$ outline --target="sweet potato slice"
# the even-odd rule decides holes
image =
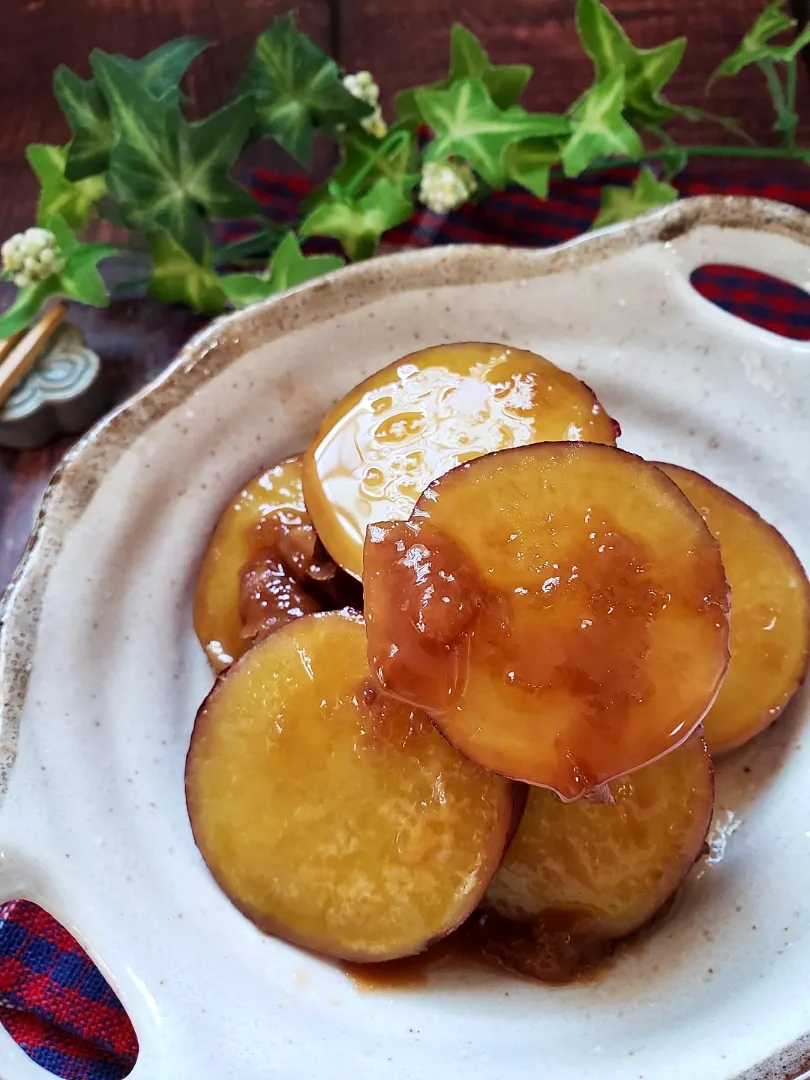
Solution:
[[[805,571],[786,539],[746,504],[696,472],[668,464],[659,464],[697,508],[718,541],[731,590],[732,609],[729,670],[719,693],[703,724],[711,754],[717,755],[740,746],[759,733],[780,715],[806,674],[810,652],[810,585]]]
[[[554,790],[568,800],[651,761],[682,742],[697,727],[717,693],[728,661],[728,592],[717,542],[679,488],[655,466],[615,448],[585,443],[545,443],[486,455],[435,480],[421,497],[410,521],[371,525],[366,545],[364,581],[370,664],[384,690],[431,712],[439,728],[464,754],[498,773]]]
[[[354,389],[327,414],[304,457],[304,494],[313,522],[328,552],[349,573],[360,578],[366,525],[374,521],[407,519],[427,483],[463,462],[492,451],[547,440],[578,440],[614,444],[619,430],[587,386],[539,355],[501,344],[461,343],[429,348],[407,356],[373,375]]]
[[[253,640],[294,617],[356,601],[356,587],[347,588],[348,580],[320,547],[303,501],[301,457],[291,457],[256,476],[232,499],[217,524],[199,570],[195,594],[194,617],[195,630],[214,670],[218,672],[244,653]]]
[[[222,675],[197,717],[186,766],[187,803],[195,839],[213,876],[238,908],[264,931],[331,956],[356,961],[375,961],[415,954],[458,926],[480,901],[500,862],[512,821],[513,785],[467,760],[442,738],[427,716],[382,695],[370,685],[363,620],[346,612],[308,616],[287,625],[248,652]]]
[[[625,936],[648,922],[667,902],[700,856],[712,816],[714,789],[711,761],[701,733],[697,731],[687,742],[659,760],[627,776],[613,780],[599,795],[564,804],[552,791],[530,788],[522,820],[483,902],[486,915],[478,919],[476,930],[484,951],[517,970],[551,980],[569,977],[580,961],[597,953],[596,944]]]

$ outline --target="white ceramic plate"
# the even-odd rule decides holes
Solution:
[[[457,246],[394,256],[351,268],[217,323],[189,344],[165,375],[91,434],[69,455],[49,490],[26,558],[7,596],[0,647],[4,797],[0,811],[0,899],[24,895],[43,905],[72,930],[106,974],[133,1019],[142,1049],[132,1080],[380,1080],[420,1080],[439,1073],[444,1080],[717,1080],[797,1077],[810,1050],[810,741],[804,731],[810,698],[803,690],[780,723],[720,769],[720,817],[743,825],[730,837],[725,857],[694,872],[673,914],[596,981],[554,989],[498,975],[446,976],[420,991],[361,994],[336,967],[261,934],[218,892],[193,844],[183,799],[183,766],[194,713],[213,680],[191,627],[192,582],[211,527],[230,494],[258,468],[304,446],[325,408],[360,379],[415,347],[461,339],[500,340],[535,349],[584,378],[623,427],[622,447],[697,469],[742,497],[780,528],[810,566],[810,349],[744,323],[706,303],[687,283],[691,269],[706,262],[735,263],[768,271],[805,287],[810,283],[810,218],[773,202],[701,198],[552,251]],[[42,1080],[45,1075],[2,1033],[0,1073],[4,1080]]]

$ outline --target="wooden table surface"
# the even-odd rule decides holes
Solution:
[[[170,38],[191,32],[220,42],[196,63],[190,77],[192,95],[207,110],[225,101],[254,37],[290,4],[284,0],[246,0],[238,5],[220,0],[5,0],[0,72],[0,96],[5,108],[0,132],[0,239],[32,223],[37,192],[23,155],[30,142],[65,143],[69,134],[51,92],[52,71],[61,62],[87,76],[87,57],[94,46],[138,56]],[[527,98],[531,106],[558,110],[567,106],[590,81],[590,64],[581,51],[573,22],[574,0],[511,0],[508,4],[491,0],[299,0],[299,25],[348,70],[371,69],[381,85],[384,105],[398,88],[440,78],[446,71],[449,27],[461,20],[481,38],[497,63],[528,62],[536,68]],[[760,0],[612,0],[610,5],[637,44],[648,47],[684,33],[689,37],[686,61],[672,82],[672,98],[703,105],[703,88],[710,71],[729,53],[761,8]],[[103,357],[115,400],[122,400],[167,364],[192,325],[186,313],[147,304],[118,304],[101,313],[75,313],[93,346]],[[18,453],[0,450],[0,587],[10,578],[28,535],[43,488],[70,440],[63,440],[43,450]],[[720,84],[708,104],[716,111],[734,115],[757,137],[767,138],[772,121],[769,104],[754,71]],[[291,170],[295,164],[265,155],[251,162]],[[801,74],[801,96],[809,117],[807,79]]]

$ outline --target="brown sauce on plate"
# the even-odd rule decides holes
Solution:
[[[427,986],[431,976],[440,972],[451,972],[460,976],[495,970],[546,984],[558,985],[594,979],[603,971],[616,949],[616,942],[598,942],[576,934],[576,919],[567,912],[547,912],[543,919],[521,924],[478,909],[463,926],[419,955],[375,964],[346,963],[341,966],[357,989],[365,992],[418,989]]]

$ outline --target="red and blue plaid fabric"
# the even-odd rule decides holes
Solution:
[[[137,1056],[137,1041],[132,1026],[108,983],[67,931],[37,906],[16,900],[0,909],[0,1020],[23,1049],[38,1065],[67,1080],[119,1080],[132,1070]]]
[[[107,983],[69,934],[36,906],[18,900],[0,909],[0,1019],[28,1055],[44,1068],[68,1080],[118,1080],[132,1071],[137,1055],[137,1041],[132,1026]],[[412,221],[388,234],[385,242],[405,248],[469,242],[541,247],[562,243],[588,230],[598,210],[601,184],[591,180],[571,181],[553,182],[549,198],[542,202],[522,191],[503,192],[443,218],[423,209]],[[810,299],[802,290],[743,268],[706,266],[693,277],[694,286],[708,299],[734,314],[789,337],[810,341]],[[707,180],[687,172],[675,182],[682,196],[714,193],[752,195],[779,200],[810,211],[810,187],[775,182],[773,177]],[[282,223],[296,218],[300,201],[311,189],[310,181],[258,172],[252,186],[274,221]],[[617,169],[601,182],[628,183],[632,174]],[[239,236],[239,227],[232,228],[231,237]]]

